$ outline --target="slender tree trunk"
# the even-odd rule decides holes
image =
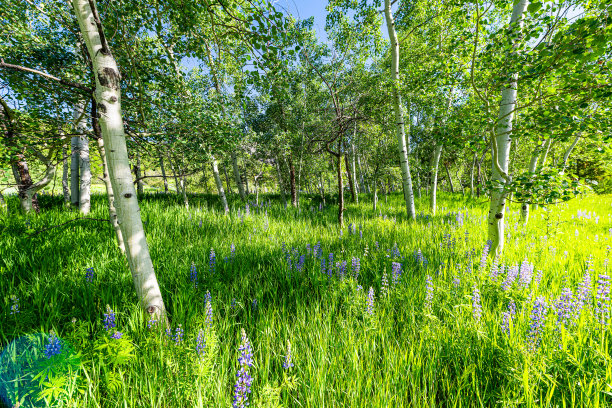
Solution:
[[[279,190],[284,207],[288,206],[287,205],[287,202],[284,185],[280,168],[279,161],[277,160],[276,159],[275,163],[278,176],[278,180]]]
[[[3,195],[1,189],[0,191],[0,215],[7,215],[8,213],[8,207],[5,199]]]
[[[218,167],[216,159],[213,156],[212,161],[212,167],[214,179],[217,187],[218,193],[224,209],[225,214],[229,214],[229,208],[226,196],[224,191],[223,186],[221,179],[219,175]]]
[[[234,176],[236,184],[237,184],[239,193],[242,200],[246,200],[246,198],[244,186],[242,182],[238,164],[238,159],[236,154],[232,152],[231,156],[233,171]]]
[[[463,170],[462,166],[458,168],[456,173],[457,181],[458,179],[460,190],[461,188],[462,195],[465,195],[465,193],[462,180],[463,176],[463,174],[461,171]]]
[[[437,204],[437,194],[438,174],[439,162],[443,146],[440,144],[434,147],[431,165],[431,171],[432,177],[431,184],[430,207],[433,216],[436,214]]]
[[[222,168],[226,182],[227,194],[232,194],[230,179],[228,175],[227,169],[224,162],[222,162]]]
[[[80,185],[79,188],[79,209],[83,215],[88,215],[90,211],[91,191],[91,182],[90,153],[89,142],[88,137],[85,135],[80,137],[79,162]]]
[[[70,171],[71,179],[70,187],[71,195],[70,193],[72,207],[78,207],[80,202],[80,166],[79,159],[80,161],[81,138],[80,136],[73,136],[71,139],[71,173]],[[83,108],[80,104],[74,109],[75,129],[77,133],[84,132],[83,113]]]
[[[242,175],[243,179],[243,183],[245,187],[245,193],[247,197],[250,195],[250,192],[248,179],[248,175],[245,167],[245,170]]]
[[[488,219],[488,236],[491,243],[491,256],[499,256],[503,252],[505,221],[504,216],[507,192],[506,185],[512,181],[508,173],[514,112],[517,98],[518,78],[518,73],[507,73],[504,82],[508,84],[502,89],[498,121],[492,145],[492,178],[497,185],[492,189]],[[509,35],[513,42],[513,48],[518,47],[520,35],[516,35],[522,30],[523,16],[528,4],[528,0],[519,0],[514,3],[510,24],[512,28]]]
[[[325,192],[324,181],[323,176],[321,171],[319,174],[320,192],[323,205],[325,205]]]
[[[567,167],[567,163],[572,151],[576,145],[579,141],[583,133],[579,133],[575,138],[571,145],[568,148],[565,152],[563,157],[562,168],[563,173]]]
[[[121,229],[119,223],[115,206],[115,199],[113,189],[108,170],[108,163],[105,149],[100,127],[98,122],[96,105],[92,105],[92,125],[97,142],[97,147],[102,163],[102,176],[106,189],[108,200],[108,205],[109,219],[113,228],[117,242],[122,254],[126,254],[125,246]]]
[[[361,164],[360,157],[361,156],[357,155],[357,162],[360,178],[360,183],[362,187],[362,192],[368,194],[370,194],[370,189],[369,185],[365,181],[363,170]]]
[[[356,169],[356,157],[355,148],[356,130],[357,126],[355,121],[353,136],[351,140],[350,168],[350,176],[352,181],[351,183],[352,185],[351,190],[353,197],[352,197],[354,202],[357,203],[359,202],[359,187],[357,182]],[[349,168],[347,165],[347,171]]]
[[[168,156],[168,161],[170,165],[173,176],[175,183],[175,190],[178,195],[180,192],[180,186],[179,179],[177,174],[176,169],[172,160],[170,156]]]
[[[352,163],[350,163],[348,154],[344,155],[346,169],[347,171],[347,178],[349,183],[349,187],[351,194],[352,201],[355,203],[359,201],[358,200],[356,192],[356,187],[354,183],[354,176],[351,170]]]
[[[399,92],[399,59],[400,55],[399,44],[395,28],[395,24],[391,12],[391,0],[385,0],[385,13],[389,37],[391,45],[392,62],[391,67],[391,75],[393,83],[393,101],[398,142],[399,157],[402,171],[403,187],[406,209],[408,218],[415,220],[416,214],[410,169],[409,165],[405,131],[404,117],[402,112],[401,99]]]
[[[470,173],[470,197],[473,198],[474,196],[474,175],[475,167],[477,160],[477,153],[474,153],[474,155]]]
[[[135,176],[137,180],[137,192],[140,197],[144,194],[144,184],[142,179],[141,166],[141,156],[140,151],[138,148],[136,151],[136,165],[134,166],[134,170]]]
[[[100,126],[106,149],[107,163],[115,199],[118,220],[125,243],[126,251],[138,298],[145,311],[152,316],[161,317],[166,323],[166,311],[151,259],[130,168],[121,110],[120,74],[115,60],[106,41],[99,15],[95,7],[95,0],[73,0],[72,4],[93,65],[96,84],[95,95]]]
[[[343,228],[344,222],[343,216],[344,208],[344,196],[343,192],[344,190],[343,186],[342,165],[342,154],[339,154],[337,158],[338,159],[337,164],[338,189],[338,220],[340,228]],[[338,151],[341,151],[341,146],[339,141],[338,147]]]
[[[539,165],[538,165],[540,168],[544,166],[552,143],[552,138],[550,138],[545,141],[543,147],[539,150],[541,150],[541,153],[539,159]]]
[[[164,187],[164,193],[167,194],[168,192],[168,183],[166,175],[163,157],[163,154],[160,154],[160,167],[162,175]]]
[[[70,205],[70,189],[68,180],[68,176],[69,170],[67,156],[67,150],[66,145],[62,145],[62,161],[63,165],[62,180],[62,184],[63,196],[65,205]]]
[[[450,173],[448,164],[446,161],[444,164],[445,166],[447,177],[449,181],[451,191],[454,195],[455,191],[454,184]]]
[[[289,156],[288,161],[290,173],[290,186],[291,200],[291,204],[293,207],[297,207],[297,194],[296,187],[295,170],[291,156]]]

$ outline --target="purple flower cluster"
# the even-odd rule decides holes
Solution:
[[[430,313],[432,309],[432,305],[434,293],[433,294],[434,290],[432,279],[430,275],[427,275],[425,289],[426,287],[425,303],[425,307],[426,311]]]
[[[487,262],[488,255],[492,244],[490,240],[485,244],[485,245],[482,252],[479,266],[481,271],[485,269]]]
[[[366,310],[367,314],[372,315],[374,311],[374,291],[373,287],[370,287],[367,298],[367,306]]]
[[[235,256],[236,248],[233,242],[230,247],[230,259],[232,263],[235,261]]]
[[[205,354],[206,343],[204,333],[202,329],[200,329],[198,335],[196,339],[196,353],[200,356],[198,357],[203,358]]]
[[[252,347],[249,340],[246,335],[244,329],[242,329],[242,342],[238,350],[240,354],[238,360],[240,366],[237,374],[237,378],[234,390],[234,395],[233,408],[241,408],[249,406],[248,396],[251,392],[252,380],[249,370],[253,363]]]
[[[492,264],[490,273],[490,277],[493,282],[496,282],[498,277],[502,272],[503,274],[504,266],[501,266],[501,271],[498,261],[498,257],[495,257]]]
[[[208,300],[207,300],[205,308],[205,320],[206,324],[209,329],[212,328],[213,320],[213,315],[212,302]]]
[[[521,264],[519,271],[519,283],[521,287],[525,288],[531,283],[534,269],[534,265],[529,263],[526,259]]]
[[[330,279],[333,275],[334,259],[334,255],[333,253],[329,253],[328,260],[328,271],[327,273]]]
[[[598,290],[596,296],[596,305],[595,312],[601,325],[607,325],[610,317],[610,276],[603,274],[599,274],[598,286]]]
[[[507,268],[507,273],[506,278],[502,284],[502,289],[505,291],[509,290],[512,286],[516,280],[519,272],[519,268],[518,265],[514,265],[514,266]]]
[[[85,278],[86,282],[91,283],[93,283],[94,275],[94,268],[92,267],[88,267],[90,268],[86,268],[86,273]]]
[[[291,368],[295,366],[294,365],[292,361],[292,353],[291,344],[289,340],[287,342],[287,349],[285,357],[283,364],[283,369],[287,370]]]
[[[216,266],[216,256],[215,252],[213,248],[212,247],[210,252],[209,259],[209,270],[212,276],[213,275],[215,274]]]
[[[397,262],[392,262],[392,286],[394,287],[398,285],[400,281],[402,272],[402,264]]]
[[[336,267],[338,278],[341,280],[343,280],[346,274],[347,262],[347,261],[336,262]]]
[[[111,309],[109,305],[107,305],[106,308],[106,312],[104,315],[104,327],[106,331],[108,331],[113,328],[116,327],[115,318],[115,314],[113,310]]]
[[[296,270],[301,273],[304,267],[305,261],[305,255],[301,255],[296,265]]]
[[[121,339],[123,334],[124,333],[118,332],[120,331],[115,331],[110,337],[113,339]]]
[[[563,326],[567,327],[571,321],[574,316],[574,309],[575,301],[574,296],[571,289],[568,288],[564,288],[561,293],[559,297],[553,304],[557,314],[557,322],[558,326]]]
[[[181,324],[179,324],[175,330],[175,333],[173,337],[173,341],[175,342],[175,345],[178,345],[182,343],[183,339],[184,331]]]
[[[547,311],[548,306],[543,296],[535,299],[530,318],[530,325],[528,329],[527,338],[528,345],[531,351],[534,352],[539,348],[546,321]]]
[[[382,279],[381,293],[383,296],[387,296],[389,292],[389,285],[388,278],[386,270],[383,274]]]
[[[45,346],[45,348],[44,353],[47,359],[49,359],[56,355],[59,355],[61,352],[61,342],[54,332],[52,331],[51,330],[51,335],[48,342]]]
[[[360,259],[355,257],[353,257],[352,260],[352,268],[353,278],[356,279],[358,278],[360,270]]]
[[[190,270],[190,280],[193,284],[195,289],[196,288],[198,287],[198,280],[197,269],[195,265],[196,264],[192,262]]]
[[[10,315],[15,315],[19,313],[20,313],[19,306],[19,298],[14,295],[11,295],[10,298],[12,305],[11,303],[11,308]]]

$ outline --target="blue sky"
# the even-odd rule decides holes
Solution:
[[[318,38],[322,40],[326,38],[325,31],[325,20],[327,13],[325,8],[328,4],[328,0],[277,0],[274,4],[285,9],[293,15],[301,19],[305,19],[314,15],[314,26]]]

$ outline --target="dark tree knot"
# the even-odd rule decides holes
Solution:
[[[105,67],[98,73],[98,77],[99,81],[102,86],[110,88],[114,90],[119,90],[120,78],[119,72],[115,69],[109,67]]]
[[[499,220],[500,219],[502,219],[503,215],[502,213],[497,213],[496,215],[495,213],[495,218]]]
[[[131,198],[132,196],[132,194],[131,193],[128,193],[124,194],[124,197],[127,198]]]

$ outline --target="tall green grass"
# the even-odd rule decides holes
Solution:
[[[303,196],[300,209],[284,208],[276,197],[262,197],[266,205],[248,209],[236,199],[230,217],[223,216],[215,196],[191,196],[189,212],[178,196],[146,195],[140,202],[153,262],[169,313],[172,335],[180,323],[186,335],[179,345],[158,326],[150,329],[138,306],[127,264],[115,245],[112,228],[105,222],[83,220],[60,225],[80,215],[62,208],[61,198],[43,196],[40,216],[15,215],[18,203],[10,198],[11,216],[0,219],[0,346],[18,348],[30,344],[29,358],[20,360],[21,372],[5,384],[25,406],[146,407],[226,407],[232,404],[241,328],[246,332],[254,348],[251,406],[320,407],[491,407],[531,407],[612,406],[612,367],[610,355],[610,319],[602,326],[596,314],[599,274],[607,274],[605,261],[609,255],[612,196],[585,196],[555,207],[533,210],[528,226],[521,225],[516,207],[507,210],[507,244],[501,263],[510,266],[527,261],[535,265],[534,278],[524,287],[515,282],[507,291],[501,287],[506,274],[491,278],[492,259],[480,265],[486,234],[486,201],[440,194],[438,216],[428,216],[426,196],[417,202],[418,221],[406,221],[400,195],[391,195],[375,214],[365,195],[360,204],[349,204],[345,216],[357,231],[339,230],[333,204],[319,212],[319,198]],[[575,292],[586,272],[591,276],[591,297],[578,318],[566,327],[559,325],[554,304],[565,287]],[[548,307],[540,343],[533,349],[528,339],[534,302],[542,295]],[[327,268],[330,251],[336,261],[348,261],[345,280],[321,272],[321,262],[311,251],[319,241]],[[63,354],[48,360],[40,352],[53,329],[65,343]],[[117,329],[124,334],[122,340],[111,339],[102,325],[106,304],[117,313]],[[392,261],[403,264],[400,282],[385,294],[381,287],[384,272],[391,284]],[[105,196],[93,196],[91,218],[106,218]],[[502,331],[502,316],[512,299],[517,307],[508,335]],[[473,317],[473,287],[480,291],[483,311],[479,322]],[[205,323],[205,292],[210,291],[214,316],[210,330]],[[196,354],[196,337],[201,328],[207,338],[204,358]],[[287,341],[292,343],[294,368],[283,370]],[[292,265],[305,255],[303,270],[289,269],[283,246],[292,254]],[[368,288],[375,288],[374,313],[366,313]],[[426,305],[426,276],[434,282],[431,308]],[[351,258],[360,258],[359,278],[351,278]],[[198,288],[189,280],[192,263],[198,271]],[[0,366],[0,378],[6,382],[7,360],[6,355]],[[87,267],[95,268],[93,284],[84,280]],[[216,255],[215,274],[209,271],[211,247]],[[19,313],[11,314],[12,295],[19,299]],[[427,263],[417,262],[413,253],[419,249]],[[588,210],[590,218],[578,217],[578,210]],[[402,257],[392,255],[396,244]],[[230,247],[236,248],[233,262]]]

